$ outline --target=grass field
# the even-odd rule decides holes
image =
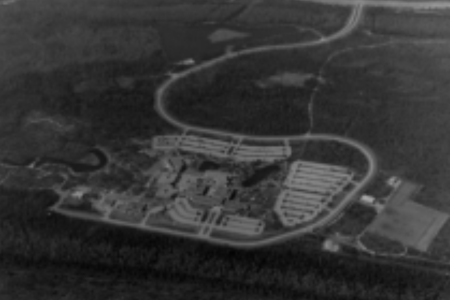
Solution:
[[[392,196],[383,212],[373,221],[368,228],[369,232],[383,236],[395,241],[399,241],[404,245],[425,252],[433,240],[449,218],[448,214],[435,210],[411,201],[417,187],[409,182],[404,182]]]
[[[370,225],[369,231],[389,238],[393,240],[399,241],[405,245],[421,251],[426,251],[431,243],[448,219],[448,215],[422,206],[412,202],[408,202],[398,207],[389,207],[377,218],[375,222]]]

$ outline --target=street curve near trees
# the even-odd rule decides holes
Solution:
[[[169,113],[164,103],[165,97],[168,90],[180,80],[193,74],[212,67],[229,60],[246,55],[281,50],[301,49],[304,48],[318,46],[329,43],[342,38],[348,35],[357,27],[363,16],[364,4],[358,4],[354,6],[351,14],[343,28],[333,34],[318,40],[282,45],[268,45],[224,54],[224,55],[214,59],[205,62],[179,73],[174,74],[157,89],[155,96],[155,108],[158,114],[164,119],[173,125],[180,128],[193,129],[214,134],[221,134],[225,133],[230,134],[237,134],[230,132],[222,131],[206,128],[185,123],[177,119]]]
[[[213,67],[220,63],[245,55],[277,50],[285,50],[318,46],[335,41],[348,35],[357,27],[363,15],[364,5],[363,1],[354,5],[352,12],[344,27],[330,36],[313,41],[296,43],[287,45],[268,45],[226,54],[222,56],[203,63],[180,73],[175,74],[160,86],[156,92],[155,97],[155,109],[162,118],[171,124],[185,131],[193,130],[200,132],[221,136],[231,136],[237,138],[245,138],[264,141],[278,141],[283,140],[288,142],[295,141],[322,141],[337,142],[348,145],[358,150],[367,158],[368,168],[367,172],[362,180],[356,184],[355,188],[350,192],[346,196],[334,210],[325,217],[318,221],[305,227],[271,237],[256,241],[241,241],[237,242],[229,240],[208,239],[209,242],[244,248],[252,248],[264,246],[285,241],[309,232],[328,223],[342,212],[366,187],[370,183],[377,173],[378,169],[377,157],[369,147],[355,140],[346,137],[324,134],[313,134],[286,136],[255,136],[213,129],[187,124],[177,119],[168,112],[164,103],[167,91],[181,79],[208,68]],[[183,233],[167,232],[163,230],[155,230],[179,236],[187,237]]]

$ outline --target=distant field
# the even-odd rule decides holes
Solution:
[[[448,215],[417,204],[409,201],[397,207],[389,206],[384,211],[369,227],[369,232],[378,234],[393,240],[398,241],[405,245],[425,252],[442,227],[448,221]]]
[[[315,29],[325,34],[333,32],[344,25],[350,11],[349,7],[336,6],[304,1],[293,1],[263,0],[252,6],[236,17],[235,21],[250,24],[294,24],[299,27],[307,27]]]
[[[446,38],[450,37],[450,20],[448,16],[450,9],[444,10],[440,10],[436,13],[430,12],[417,13],[413,11],[401,11],[384,8],[373,8],[368,10],[364,22],[364,27],[377,34],[391,35],[397,37],[411,37],[434,38]],[[416,1],[419,2],[426,3],[426,1]],[[383,2],[383,0],[379,0],[378,1]]]

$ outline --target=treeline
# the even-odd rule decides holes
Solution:
[[[308,250],[302,246],[302,242],[292,242],[263,249],[247,251],[214,246],[199,242],[160,235],[134,231],[130,229],[91,223],[48,213],[45,208],[56,201],[56,196],[48,192],[29,192],[9,190],[1,190],[0,213],[0,257],[13,257],[32,264],[49,262],[95,268],[108,272],[112,270],[121,271],[134,276],[143,276],[150,273],[193,277],[203,280],[217,280],[224,284],[236,284],[257,289],[264,292],[276,291],[285,295],[301,295],[324,299],[422,299],[423,294],[438,293],[442,280],[436,275],[416,272],[412,269],[404,269],[393,266],[380,266],[375,263],[362,261]]]
[[[297,296],[281,290],[263,290],[259,287],[245,285],[217,280],[209,280],[181,275],[148,272],[139,276],[128,270],[110,269],[108,273],[101,269],[73,264],[58,264],[50,262],[30,265],[24,262],[10,259],[5,261],[0,258],[0,280],[3,285],[1,294],[4,299],[42,299],[51,300],[72,297],[76,299],[138,299],[151,297],[152,300],[168,300],[189,299],[208,300],[212,299],[261,300],[274,300],[282,298],[287,299]],[[308,300],[312,298],[302,295],[302,299]],[[16,298],[19,293],[22,298]]]

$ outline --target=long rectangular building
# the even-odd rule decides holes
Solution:
[[[223,231],[240,234],[249,235],[258,235],[263,232],[265,223],[262,220],[232,215],[228,215],[223,218],[221,222],[216,228]]]

